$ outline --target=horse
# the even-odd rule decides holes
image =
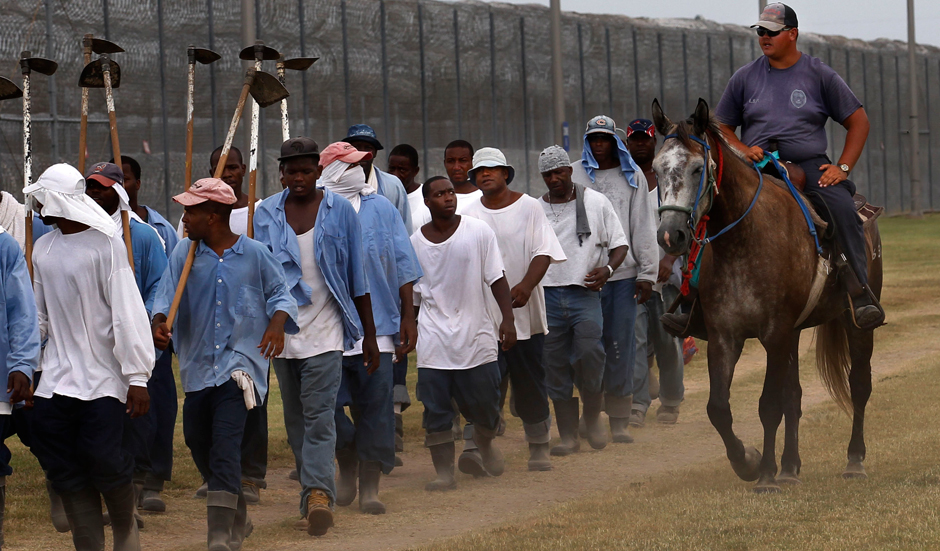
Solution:
[[[779,180],[762,174],[727,144],[705,101],[700,98],[692,117],[674,124],[664,113],[657,99],[652,103],[655,127],[666,138],[652,165],[658,179],[662,208],[657,240],[670,256],[687,254],[694,239],[703,245],[697,298],[708,343],[707,357],[710,388],[706,414],[722,439],[733,470],[743,481],[758,481],[752,490],[759,493],[779,492],[781,483],[798,484],[801,465],[798,443],[802,391],[799,378],[799,336],[803,329],[816,327],[816,368],[831,397],[852,419],[852,433],[848,448],[844,478],[865,478],[864,416],[871,389],[872,330],[857,329],[850,317],[846,293],[834,270],[820,270],[820,252],[797,200],[807,202],[800,192],[792,191]],[[742,443],[733,430],[729,399],[731,382],[746,339],[757,338],[767,352],[766,372],[759,404],[759,417],[764,430],[763,453]],[[876,221],[866,222],[869,280],[872,291],[880,297],[883,276],[880,237]],[[783,417],[785,434],[780,472],[778,476],[774,440]],[[695,235],[695,229],[704,218],[709,239]],[[717,187],[702,185],[713,177]]]

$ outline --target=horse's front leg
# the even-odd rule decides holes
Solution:
[[[775,452],[777,430],[783,417],[785,389],[787,382],[787,377],[791,364],[791,344],[792,338],[789,333],[760,339],[767,353],[767,366],[763,389],[759,402],[759,416],[764,430],[763,457],[760,466],[760,476],[754,491],[760,493],[781,491],[775,479],[777,468]]]
[[[863,331],[848,323],[848,336],[851,361],[849,380],[853,409],[853,423],[852,434],[848,450],[848,463],[843,474],[843,478],[867,478],[863,463],[866,453],[866,445],[864,439],[864,420],[866,407],[872,391],[871,370],[871,359],[873,351],[873,331]]]
[[[736,474],[745,481],[757,480],[759,473],[760,453],[754,448],[746,448],[733,432],[733,419],[730,406],[730,388],[733,377],[734,369],[742,351],[744,339],[727,336],[718,336],[714,337],[710,336],[707,352],[710,384],[710,393],[707,409],[709,419],[720,435],[726,447],[727,456]]]
[[[801,467],[801,460],[799,454],[799,422],[802,414],[801,405],[802,391],[799,378],[799,332],[795,332],[791,345],[790,354],[790,363],[786,378],[784,394],[784,407],[785,433],[784,448],[781,460],[781,467],[780,474],[775,478],[779,484],[800,484],[801,482],[798,477]]]

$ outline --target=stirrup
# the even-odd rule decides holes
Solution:
[[[667,332],[675,337],[683,338],[691,322],[691,313],[674,312],[672,313],[666,313],[661,316],[660,321]]]
[[[868,298],[868,302],[857,307],[854,301],[850,295],[847,296],[849,303],[849,311],[851,320],[854,326],[861,330],[866,331],[873,330],[885,324],[885,313],[880,303],[867,286],[863,288]]]

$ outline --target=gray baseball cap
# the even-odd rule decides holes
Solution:
[[[779,31],[785,28],[798,28],[798,22],[797,16],[794,10],[788,6],[782,3],[771,3],[766,6],[762,12],[758,22],[750,27],[755,28],[760,27],[772,31]]]
[[[571,163],[568,153],[561,147],[557,145],[553,145],[541,151],[538,161],[538,169],[540,173],[550,172],[561,167],[570,167]]]

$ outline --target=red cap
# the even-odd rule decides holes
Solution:
[[[372,158],[371,152],[363,152],[358,150],[347,142],[335,142],[326,147],[320,154],[319,165],[325,167],[337,160],[351,164],[359,162],[363,160],[368,160]]]
[[[197,181],[192,184],[188,191],[173,197],[174,201],[184,206],[191,206],[210,201],[229,205],[234,204],[237,200],[233,190],[230,186],[220,179],[216,178],[205,178]]]

